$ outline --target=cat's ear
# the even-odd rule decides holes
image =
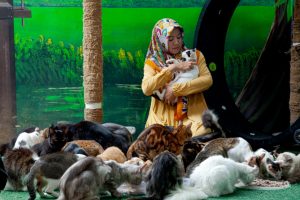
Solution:
[[[256,157],[256,162],[259,167],[260,165],[261,164],[263,159],[264,159],[265,155],[265,153],[262,153],[262,154]]]
[[[293,163],[293,158],[292,157],[288,155],[284,155],[285,161],[290,164]]]
[[[252,167],[257,166],[261,165],[260,164],[259,162],[258,164],[257,156],[254,156],[250,157],[251,158],[247,161],[246,161],[248,165]]]
[[[192,123],[190,122],[186,127],[187,129],[191,129]]]
[[[279,154],[278,151],[280,147],[279,144],[271,153],[271,155],[275,158],[277,158]]]

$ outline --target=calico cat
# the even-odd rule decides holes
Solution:
[[[158,155],[154,158],[153,163],[147,175],[145,180],[146,184],[146,195],[148,199],[159,200],[164,198],[170,191],[175,189],[178,186],[182,184],[182,178],[184,174],[184,167],[181,159],[178,158],[175,154],[168,151],[164,151]]]
[[[246,185],[252,182],[256,177],[259,171],[257,166],[253,167],[243,163],[239,163],[232,160],[233,159],[225,158],[220,155],[216,155],[210,157],[205,160],[199,165],[194,168],[190,176],[190,185],[183,186],[178,188],[169,195],[165,200],[190,200],[205,199],[209,197],[216,197],[234,192],[235,188],[235,184],[239,181]]]
[[[275,161],[275,162],[279,164],[279,165],[282,170],[282,179],[289,181],[291,183],[296,183],[300,182],[300,154],[297,155],[293,153],[289,152],[284,152],[279,154],[278,155],[278,156]]]
[[[108,190],[112,196],[117,196],[118,198],[121,194],[117,191],[117,187],[124,182],[128,182],[134,184],[140,184],[142,180],[142,176],[140,171],[140,167],[135,166],[131,165],[123,165],[119,164],[114,161],[109,161],[105,162],[98,158],[86,157],[73,165],[67,170],[61,178],[60,183],[60,194],[57,200],[69,200],[96,199],[100,199],[98,196],[101,191]]]
[[[56,126],[52,125],[47,129],[48,131],[48,138],[47,138],[42,142],[34,145],[32,148],[38,155],[38,156],[42,156],[47,154],[54,153],[60,151],[61,151],[62,147],[67,143],[68,139],[61,129],[60,131],[60,129]]]
[[[31,167],[39,157],[31,150],[27,148],[18,148],[18,149],[11,150],[13,149],[7,149],[5,154],[3,157],[3,162],[4,166],[7,176],[7,182],[5,187],[4,190],[24,191],[27,189],[26,188],[23,182],[25,175],[29,173]]]
[[[275,162],[274,163],[274,158],[272,154],[271,156],[271,153],[262,148],[258,148],[254,153],[256,156],[257,157],[261,157],[259,164],[258,162],[259,168],[259,178],[266,179],[274,179],[278,180],[281,179],[282,173],[282,171],[279,164]]]
[[[104,161],[113,160],[119,163],[124,163],[127,159],[125,155],[119,148],[112,146],[113,147],[109,147],[102,152],[101,154],[97,155],[97,158],[101,158]]]
[[[183,146],[185,141],[191,138],[192,134],[191,129],[191,122],[188,126],[182,125],[177,126],[179,127],[173,128],[168,127],[158,124],[154,124],[148,127],[141,133],[133,144],[129,148],[127,154],[127,159],[131,159],[133,154],[137,155],[140,158],[145,161],[149,160],[153,160],[155,156],[164,151],[167,150],[177,155],[182,152]]]
[[[102,153],[103,153],[104,149],[103,148],[99,143],[93,140],[73,140],[75,141],[67,142],[66,144],[62,149],[62,151],[66,151],[76,153],[74,154],[82,153],[78,151],[79,148],[83,150],[85,152],[84,155],[88,156],[92,156],[94,157]],[[76,150],[77,147],[77,151]]]
[[[249,143],[244,139],[240,137],[235,137],[237,138],[219,138],[212,140],[205,145],[203,149],[199,152],[193,162],[189,165],[188,166],[186,170],[186,176],[188,177],[192,172],[196,166],[197,166],[206,159],[214,155],[222,155],[223,157],[227,157],[232,159],[238,162],[249,162],[250,160],[251,159],[256,158]]]
[[[58,194],[54,190],[58,188],[59,184],[59,179],[68,168],[78,160],[77,156],[72,153],[66,152],[57,152],[55,153],[47,154],[43,156],[33,164],[30,170],[25,179],[25,183],[26,183],[29,195],[30,195],[29,200],[33,200],[36,198],[36,194],[34,180],[37,179],[37,190],[41,197],[47,197],[49,194],[55,197],[58,197]]]

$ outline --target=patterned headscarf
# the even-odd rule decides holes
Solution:
[[[167,60],[174,57],[173,55],[168,54],[168,38],[173,30],[175,29],[173,28],[177,28],[181,29],[182,37],[184,36],[184,32],[182,26],[181,26],[174,20],[169,18],[165,18],[160,20],[155,24],[155,25],[152,31],[152,35],[151,40],[146,57],[146,59],[149,59],[154,62],[157,66],[162,67],[160,68],[166,67],[166,60]],[[176,59],[181,57],[181,50],[178,55],[174,55]],[[186,49],[183,42],[182,50]]]

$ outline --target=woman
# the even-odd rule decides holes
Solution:
[[[173,19],[165,18],[157,22],[153,28],[151,41],[148,50],[144,67],[144,74],[142,82],[142,90],[145,95],[150,96],[157,90],[165,87],[166,91],[162,101],[152,97],[148,118],[146,123],[146,127],[156,123],[171,126],[178,126],[180,122],[186,125],[192,122],[192,130],[193,136],[207,134],[210,130],[203,128],[201,117],[203,111],[207,109],[207,106],[202,92],[208,89],[212,84],[212,77],[206,65],[204,56],[198,50],[196,53],[197,57],[197,61],[181,62],[166,65],[166,61],[172,59],[176,59],[180,60],[182,51],[186,50],[183,40],[183,28],[175,21]],[[186,71],[192,68],[196,64],[199,69],[199,77],[184,83],[176,83],[171,86],[167,84],[172,80],[174,73],[182,71]],[[181,111],[184,113],[179,120],[177,116],[179,111],[176,105],[173,103],[176,97],[184,97],[185,103]]]

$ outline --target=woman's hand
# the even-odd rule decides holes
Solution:
[[[166,104],[173,105],[171,106],[175,105],[176,96],[174,96],[172,87],[170,86],[166,86],[166,90],[164,98],[164,101]]]
[[[190,61],[186,62],[179,61],[178,63],[175,63],[168,66],[168,67],[172,72],[183,71],[183,72],[186,71],[191,70],[194,65],[198,65],[196,64],[198,63]]]

